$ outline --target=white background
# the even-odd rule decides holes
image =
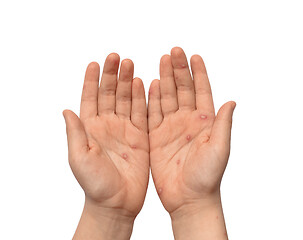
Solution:
[[[237,104],[234,116],[231,157],[222,182],[222,198],[228,232],[230,239],[248,240],[253,239],[303,239],[302,225],[303,205],[302,175],[303,159],[302,153],[303,117],[302,111],[303,51],[302,23],[303,19],[301,1],[191,1],[70,1],[4,1],[0,2],[0,191],[0,239],[71,239],[82,211],[84,194],[70,171],[67,158],[67,146],[62,112],[66,107],[78,113],[85,68],[90,61],[97,61],[102,65],[108,53],[117,52],[123,58],[131,58],[135,64],[135,75],[142,78],[147,89],[152,80],[159,77],[158,66],[160,57],[175,46],[182,46],[188,56],[199,53],[205,61],[212,87],[216,110],[227,100],[235,100]],[[135,222],[132,239],[173,239],[169,217],[158,198],[151,180],[145,203]]]

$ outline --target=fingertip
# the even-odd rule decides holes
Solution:
[[[132,60],[130,59],[124,59],[121,61],[120,72],[120,76],[122,75],[127,76],[132,75],[134,70],[134,64]],[[134,77],[131,77],[131,81],[133,78]],[[127,79],[129,80],[129,76]]]
[[[113,52],[111,53],[107,56],[107,59],[112,60],[120,60],[120,57],[118,53]]]
[[[237,105],[237,103],[233,101],[231,101],[231,106],[233,111],[233,113]]]
[[[72,111],[68,109],[65,109],[65,111],[64,109],[62,113],[64,118],[66,119],[71,112],[72,114]]]
[[[93,61],[94,62],[90,62],[87,67],[87,70],[92,70],[93,71],[100,70],[100,66],[97,62]]]
[[[116,53],[110,53],[106,58],[105,62],[111,66],[119,66],[120,58],[120,56]]]
[[[224,104],[226,106],[227,105],[233,110],[234,110],[236,106],[236,102],[234,101],[229,101]]]
[[[66,113],[68,110],[66,109],[62,111],[62,114],[64,118],[66,114]]]
[[[170,55],[166,54],[167,55],[163,55],[160,60],[160,69],[159,67],[160,73],[160,79],[168,77],[171,78],[173,78],[173,71],[172,60]]]
[[[168,54],[166,54],[162,56],[160,60],[161,63],[166,63],[167,61],[171,61],[171,56]]]
[[[133,80],[133,84],[139,85],[143,85],[142,79],[138,77],[135,77]]]
[[[175,48],[174,46],[171,50],[171,55],[174,56],[179,56],[183,54],[184,54],[184,52],[182,48],[177,46]]]
[[[144,87],[143,82],[141,78],[135,77],[133,80],[132,85],[132,89],[135,91],[132,93],[137,93],[141,91],[145,92],[144,91]]]
[[[225,120],[229,122],[232,122],[233,114],[236,104],[234,101],[229,101],[222,105],[218,112],[216,116],[216,118],[223,120]]]
[[[112,75],[116,75],[118,71],[120,60],[120,58],[118,54],[116,53],[112,53],[108,55],[104,63],[103,72],[104,73],[110,74]]]
[[[195,55],[192,55],[190,60],[192,64],[193,63],[198,63],[203,62],[203,60],[201,56],[197,54],[193,54]]]
[[[233,109],[235,109],[237,105],[238,104],[234,101],[231,101],[233,105]]]
[[[154,94],[158,92],[156,91],[160,89],[160,80],[158,79],[154,79],[151,83],[149,90],[149,95],[156,95]]]
[[[187,69],[188,67],[188,63],[186,55],[182,48],[178,47],[174,47],[171,51],[171,62],[174,69]]]
[[[124,59],[123,59],[121,63],[122,64],[126,66],[133,66],[134,64],[132,60],[128,58]]]
[[[67,130],[68,128],[68,127],[70,124],[70,119],[69,115],[73,112],[67,109],[64,109],[66,110],[62,110],[64,111],[62,112],[66,126]]]
[[[159,85],[160,81],[159,79],[154,79],[151,84],[151,86],[155,86],[154,87]]]
[[[190,58],[190,62],[193,73],[198,72],[206,73],[207,72],[206,69],[205,64],[203,59],[200,55],[196,54],[194,55]]]

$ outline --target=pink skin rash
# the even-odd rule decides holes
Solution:
[[[200,119],[204,120],[207,119],[207,116],[202,114],[200,115]],[[191,136],[189,135],[186,136],[187,141],[190,141],[191,140]]]
[[[180,163],[180,159],[177,160],[177,165],[181,164]]]
[[[134,145],[131,146],[132,149],[136,149],[137,147]]]
[[[126,153],[123,153],[122,156],[122,158],[126,160],[128,157]]]
[[[181,64],[180,67],[182,68],[186,68],[186,64]]]
[[[205,115],[200,115],[201,120],[202,119],[206,119],[208,117]]]

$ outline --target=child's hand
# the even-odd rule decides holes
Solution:
[[[230,139],[233,111],[235,107],[235,102],[229,102],[223,105],[216,116],[213,103],[211,90],[202,57],[196,55],[191,58],[192,79],[185,54],[181,48],[173,48],[170,55],[163,55],[160,64],[160,80],[154,80],[150,88],[148,114],[150,149],[150,158],[152,174],[158,194],[165,208],[170,214],[172,218],[175,237],[183,239],[217,239],[226,238],[223,216],[220,203],[220,183],[228,160],[230,148]],[[224,226],[209,233],[214,226],[213,221],[217,221]]]
[[[119,65],[119,55],[110,53],[105,62],[100,87],[99,86],[99,76],[100,68],[97,63],[90,63],[86,72],[81,103],[80,119],[72,112],[68,110],[64,111],[67,129],[70,165],[74,174],[85,193],[85,208],[74,239],[91,236],[90,240],[95,236],[100,238],[102,234],[109,239],[117,239],[122,238],[131,233],[133,220],[142,208],[147,188],[149,173],[149,146],[147,130],[147,115],[145,95],[142,81],[138,78],[133,79],[134,64],[131,60],[122,60],[118,82],[117,77]],[[122,233],[125,229],[126,235]]]

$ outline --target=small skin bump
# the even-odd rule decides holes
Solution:
[[[137,149],[137,146],[133,145],[131,145],[132,150],[133,149]]]
[[[187,135],[186,138],[188,141],[192,138],[191,137],[190,135]]]
[[[186,68],[188,66],[186,64],[182,64],[181,63],[180,68]]]
[[[127,160],[128,157],[126,153],[123,153],[122,156],[123,159]]]
[[[159,188],[158,192],[159,196],[162,192],[162,188]]]
[[[204,119],[202,120],[207,119],[207,116],[202,114],[201,116],[200,114],[200,119]]]
[[[178,166],[180,163],[180,159],[178,159],[176,163],[177,163]]]

